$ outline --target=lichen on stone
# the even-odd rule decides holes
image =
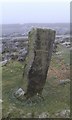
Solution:
[[[28,82],[26,96],[28,98],[33,96],[37,94],[37,93],[40,94],[41,94],[45,84],[48,70],[50,65],[51,58],[53,49],[53,45],[55,38],[55,31],[50,29],[46,29],[36,28],[38,29],[34,29],[30,32],[29,33],[28,37],[29,41],[29,44],[28,55],[26,59],[26,68],[25,68],[27,72],[27,76]]]

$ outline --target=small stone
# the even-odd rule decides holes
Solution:
[[[3,102],[1,98],[0,101],[1,104]]]
[[[21,88],[19,88],[15,93],[15,95],[19,97],[24,95],[25,93],[25,91]]]
[[[13,72],[11,69],[11,74]]]
[[[65,79],[67,80],[61,80],[59,81],[61,85],[62,84],[70,83],[70,79]]]
[[[60,52],[56,52],[56,55],[58,55],[62,54],[63,51],[58,51]]]
[[[57,117],[68,118],[70,117],[70,110],[62,110],[62,111],[55,114]]]
[[[27,113],[27,117],[31,117],[32,115],[32,113]]]
[[[22,118],[26,118],[26,116],[22,116]]]
[[[40,114],[39,117],[40,118],[49,118],[49,114],[50,113],[44,112]]]
[[[0,62],[1,66],[5,66],[8,62],[8,60],[3,60],[5,61]]]

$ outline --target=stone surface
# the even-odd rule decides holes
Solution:
[[[55,42],[53,45],[53,52],[55,53],[57,50],[57,44],[59,44]]]
[[[25,94],[27,98],[31,97],[37,94],[37,93],[41,94],[46,81],[47,74],[49,67],[51,59],[53,48],[53,46],[55,38],[55,31],[50,29],[43,29],[37,28],[39,29],[34,29],[30,32],[29,33],[29,47],[28,60],[27,65],[28,71],[27,69],[28,73],[28,83],[27,90],[26,94]]]

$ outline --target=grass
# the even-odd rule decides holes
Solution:
[[[40,98],[37,96],[33,97],[31,100],[25,101],[25,100],[22,102],[15,98],[13,94],[13,93],[16,89],[21,87],[25,89],[23,90],[26,90],[27,84],[27,82],[25,78],[24,79],[22,78],[23,68],[24,64],[19,63],[21,62],[14,61],[10,61],[7,65],[3,67],[2,82],[2,86],[3,104],[3,117],[7,117],[10,116],[12,118],[30,117],[32,117],[32,114],[34,117],[38,117],[42,112],[47,112],[49,113],[51,118],[54,117],[56,117],[55,114],[57,112],[64,109],[70,109],[70,84],[68,83],[64,85],[59,85],[59,76],[57,72],[54,74],[55,71],[62,70],[62,65],[64,65],[66,67],[69,62],[69,51],[68,49],[63,47],[60,44],[58,47],[58,51],[62,51],[63,50],[62,56],[61,57],[57,56],[59,55],[53,54],[49,70],[49,72],[45,86],[43,90],[43,95],[44,99]],[[66,76],[65,79],[70,76],[68,76],[64,75]],[[31,115],[30,116],[27,114],[31,113]],[[60,61],[58,60],[61,59]],[[55,70],[54,72],[52,71]],[[62,73],[61,74],[62,76]]]

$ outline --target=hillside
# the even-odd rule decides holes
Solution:
[[[21,87],[21,89],[22,87],[25,91],[27,86],[27,81],[24,79],[22,77],[24,63],[21,63],[15,60],[10,60],[7,64],[6,66],[3,66],[2,83],[3,92],[2,90],[3,100],[3,117],[18,118],[30,118],[36,117],[34,118],[48,117],[52,118],[57,117],[69,117],[70,111],[70,83],[68,82],[62,82],[62,80],[69,80],[70,78],[70,69],[69,65],[70,59],[69,52],[69,48],[67,48],[59,44],[58,43],[57,52],[55,53],[53,53],[51,62],[47,78],[45,86],[43,92],[43,100],[41,97],[37,96],[36,96],[31,99],[26,101],[26,100],[21,101],[15,98],[13,93],[14,93],[15,90]],[[66,110],[68,111],[65,111]]]

